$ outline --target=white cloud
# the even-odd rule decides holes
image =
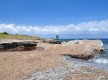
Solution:
[[[39,26],[21,26],[13,24],[0,24],[0,32],[4,32],[19,34],[34,35],[40,35],[38,34],[42,35],[57,34],[62,34],[60,35],[65,34],[65,35],[68,34],[77,34],[75,35],[80,34],[100,34],[107,33],[108,35],[108,20],[105,20],[101,21],[95,21],[83,22],[79,24],[75,25],[73,24],[65,25],[67,26],[61,25],[56,25],[52,26],[54,25]]]

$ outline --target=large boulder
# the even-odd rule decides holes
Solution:
[[[66,42],[66,45],[64,43],[65,47],[67,45],[68,49],[66,48],[68,50],[65,50],[69,53],[65,53],[68,55],[74,58],[85,59],[87,60],[94,57],[95,55],[104,53],[103,42],[100,40],[81,40],[77,41],[77,43],[76,45],[76,41],[71,41],[71,45],[70,43],[69,45],[70,42]]]
[[[74,58],[83,59],[87,60],[94,57],[95,55],[104,53],[103,42],[100,40],[71,40],[73,41],[66,42],[62,42],[62,44],[60,45],[56,45],[56,47],[51,47],[47,50],[50,51],[52,52],[53,50],[54,52],[59,54],[66,55],[70,56]]]
[[[103,42],[100,40],[70,40],[72,41],[65,42],[65,41],[61,43],[63,46],[71,46],[75,44],[85,44],[98,45],[101,47],[103,47]]]

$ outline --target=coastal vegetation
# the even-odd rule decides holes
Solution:
[[[2,32],[1,34],[0,32],[0,40],[5,39],[9,39],[22,40],[33,40],[42,39],[40,37],[36,36],[23,35],[17,34],[10,34],[6,32]]]

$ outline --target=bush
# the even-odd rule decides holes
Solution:
[[[7,35],[9,34],[7,32],[4,32],[0,34]]]

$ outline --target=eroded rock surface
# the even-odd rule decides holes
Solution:
[[[74,58],[84,59],[87,60],[94,57],[95,55],[104,53],[103,42],[100,40],[72,40],[74,41],[64,42],[60,45],[56,45],[56,47],[54,48],[50,47],[48,50],[52,51],[56,51],[58,53],[65,54],[63,55],[68,55]]]
[[[0,45],[0,51],[8,51],[6,50],[11,51],[16,51],[29,50],[35,49],[37,45],[35,42],[31,41],[14,41],[12,42],[1,42]]]

